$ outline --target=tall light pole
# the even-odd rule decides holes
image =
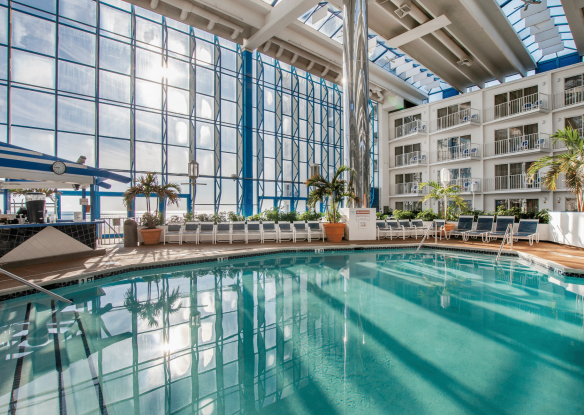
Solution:
[[[445,168],[442,168],[440,172],[441,182],[444,188],[445,188],[450,184],[451,178],[451,174],[449,169]],[[444,216],[445,222],[447,219],[447,211],[448,205],[447,207],[448,199],[446,193],[444,193]]]
[[[189,183],[181,183],[182,185],[189,184],[191,187],[191,209],[193,216],[195,212],[195,185],[206,185],[206,183],[196,183],[196,181],[199,176],[199,163],[195,160],[191,160],[188,164],[188,171]]]

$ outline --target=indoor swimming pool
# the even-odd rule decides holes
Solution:
[[[584,280],[565,279],[529,266],[514,257],[503,257],[498,264],[494,256],[428,249],[416,254],[413,250],[355,251],[274,254],[170,268],[132,272],[54,291],[75,302],[67,306],[41,294],[0,302],[0,414],[156,414],[413,414],[584,414]]]

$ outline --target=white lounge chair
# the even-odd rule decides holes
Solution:
[[[324,243],[325,235],[325,233],[323,228],[320,222],[318,221],[309,221],[307,225],[308,225],[309,233],[309,241],[310,243],[312,239],[317,239],[315,240],[322,239]]]
[[[289,222],[279,222],[278,225],[278,242],[281,242],[280,243],[284,240],[290,241],[294,241],[294,230],[291,223]]]
[[[215,243],[220,242],[227,242],[231,243],[231,224],[229,223],[218,223],[215,227]]]
[[[387,238],[388,233],[387,224],[385,220],[377,220],[376,223],[376,228],[377,240]]]
[[[231,225],[231,243],[239,241],[247,243],[248,242],[246,226],[245,222],[241,221],[237,221],[239,222],[232,222]]]
[[[189,242],[189,238],[194,238],[194,241],[197,245],[199,242],[199,232],[200,224],[197,222],[186,222],[183,227],[182,236],[183,243],[184,242]]]
[[[180,224],[169,224],[164,231],[164,236],[163,240],[165,245],[167,241],[168,242],[170,243],[173,242],[177,242],[180,246],[182,243],[182,225]]]
[[[251,221],[247,223],[247,239],[249,243],[250,239],[252,241],[256,240],[259,242],[263,242],[262,231],[262,227],[259,221]]]
[[[262,222],[262,242],[263,242],[267,241],[265,240],[278,242],[278,230],[276,226],[274,221],[264,221],[266,222]]]
[[[207,237],[209,238],[211,243],[214,244],[216,243],[215,238],[215,224],[212,222],[202,222],[200,223],[199,232],[199,238],[198,236],[199,243],[203,241],[203,237]]]
[[[294,221],[293,224],[294,242],[297,242],[298,239],[303,240],[308,240],[309,238],[309,232],[307,224],[303,221]]]

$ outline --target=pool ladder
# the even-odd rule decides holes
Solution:
[[[34,289],[44,293],[60,301],[70,304],[74,303],[73,302],[60,296],[33,283],[15,275],[5,270],[0,268],[0,273],[5,275],[12,279],[28,286]]]
[[[416,251],[416,253],[418,253],[423,244],[429,233],[429,232],[435,227],[433,226],[437,224],[434,222],[433,221],[432,226],[428,227],[428,228],[424,235],[422,240],[419,245]]]
[[[511,249],[513,249],[513,224],[509,224],[507,228],[501,245],[499,249],[496,261],[499,261],[506,240],[508,240],[510,245]]]

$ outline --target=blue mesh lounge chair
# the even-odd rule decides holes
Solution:
[[[472,230],[474,222],[474,216],[470,215],[463,215],[459,216],[457,229],[451,231],[449,237],[453,236],[457,237],[462,236],[464,240],[464,233]]]
[[[294,231],[292,226],[290,222],[279,222],[278,225],[278,242],[282,242],[283,240],[292,241],[294,240]]]
[[[215,244],[216,243],[215,238],[215,224],[212,222],[202,222],[201,224],[200,222],[199,235],[199,242],[202,242],[202,238],[206,236],[210,237],[210,239],[211,243]]]
[[[215,232],[215,243],[220,242],[226,242],[228,241],[231,245],[232,241],[231,228],[231,224],[229,223],[219,223],[216,225]]]
[[[405,240],[405,229],[399,224],[397,220],[393,219],[394,220],[387,220],[388,229],[388,233],[390,237],[390,240],[392,240],[394,235],[398,237],[401,235]]]
[[[513,225],[515,221],[515,216],[498,216],[495,227],[495,231],[489,232],[487,236],[487,242],[490,242],[491,240],[495,240],[499,238],[503,238],[506,232],[509,225]]]
[[[519,223],[518,230],[513,235],[513,239],[517,241],[521,238],[526,238],[528,239],[530,247],[534,242],[539,243],[539,235],[537,231],[538,227],[539,221],[538,219],[521,219]]]
[[[488,237],[488,233],[492,231],[493,228],[494,216],[479,216],[475,230],[466,232],[463,235],[463,240],[468,241],[470,237],[476,238],[480,236],[483,242],[486,242]]]
[[[177,242],[179,245],[182,244],[182,225],[180,224],[169,224],[165,230],[164,233],[164,244],[167,242]]]
[[[431,226],[424,225],[422,220],[418,219],[411,221],[412,228],[412,232],[415,234],[416,240],[418,237],[418,235],[423,236],[424,234]]]
[[[266,222],[262,222],[262,242],[265,242],[266,240],[278,242],[278,231],[277,229],[274,221],[264,221]]]
[[[303,221],[294,221],[293,224],[293,231],[294,235],[293,239],[295,243],[298,239],[303,240],[308,240],[309,236],[309,231],[307,226],[305,222]]]
[[[262,230],[261,225],[259,221],[251,221],[247,223],[247,232],[246,234],[248,242],[251,240],[257,240],[258,242],[262,242]]]
[[[411,226],[411,222],[408,220],[399,220],[398,222],[401,227],[402,225],[404,232],[404,240],[406,236],[409,237],[413,236],[412,235],[412,231],[414,230]]]
[[[325,240],[325,234],[324,229],[319,221],[309,221],[307,225],[308,225],[309,233],[309,237],[308,241],[311,242],[313,238],[314,239],[318,240],[319,239]]]
[[[247,237],[246,226],[245,222],[241,221],[237,221],[239,222],[232,222],[231,227],[231,242],[241,241],[246,243],[248,242]]]
[[[387,224],[385,220],[377,220],[376,222],[376,226],[377,240],[386,238],[388,234]]]
[[[199,230],[200,224],[197,222],[186,222],[183,228],[183,234],[182,236],[183,242],[189,242],[189,238],[194,238],[194,241],[197,245],[199,242]]]

